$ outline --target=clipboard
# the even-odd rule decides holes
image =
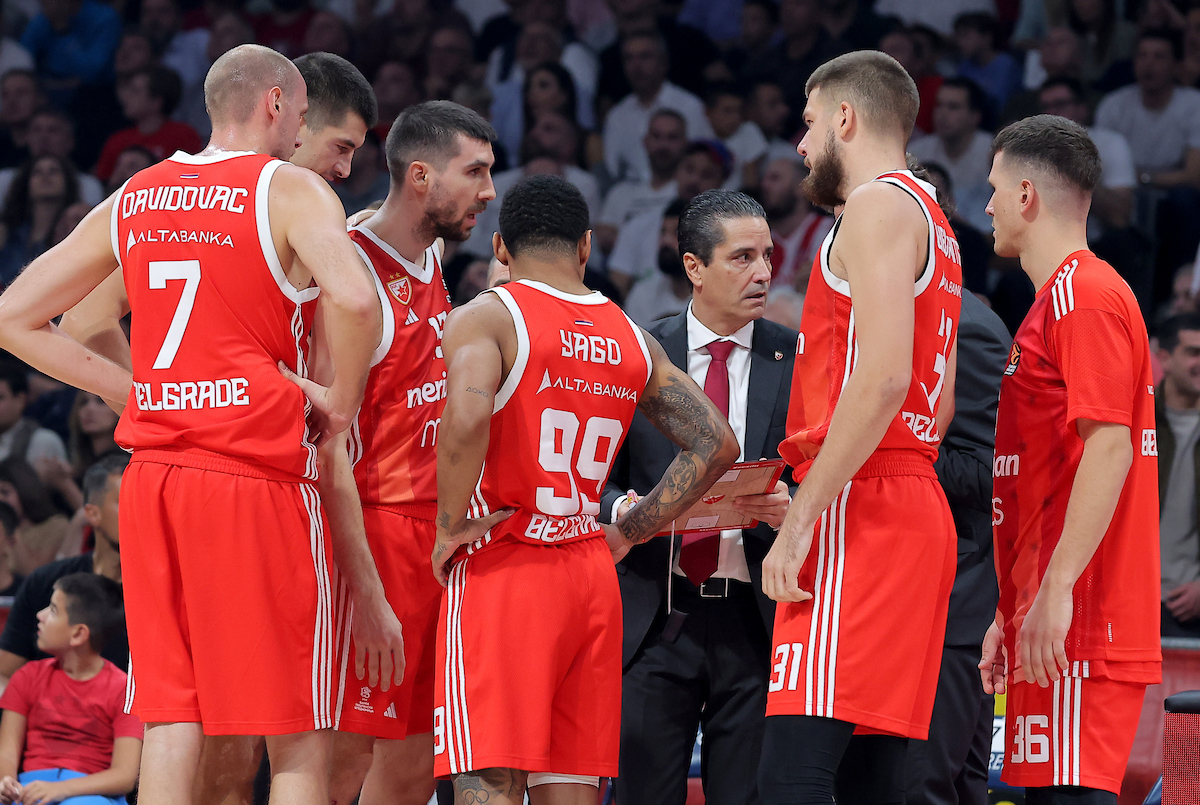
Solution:
[[[782,475],[786,462],[782,459],[764,460],[734,464],[705,494],[696,504],[656,536],[663,536],[734,529],[749,528],[757,525],[759,521],[733,509],[733,499],[739,496],[764,494],[772,491]]]

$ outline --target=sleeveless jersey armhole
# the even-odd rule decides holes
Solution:
[[[354,248],[362,260],[372,278],[381,305],[383,322],[380,342],[372,356],[371,363],[372,368],[380,364],[390,351],[394,341],[396,326],[394,314],[386,292],[370,258],[358,243],[354,243]]]
[[[914,283],[914,298],[921,295],[930,284],[935,273],[936,257],[935,225],[931,215],[924,202],[913,189],[895,177],[885,176],[874,180],[898,187],[910,196],[918,205],[926,219],[928,232],[927,249],[927,255],[924,268],[920,276]]]
[[[653,365],[649,349],[640,327],[626,314],[622,310],[622,314],[629,325],[640,347],[647,366],[646,373],[646,384],[648,384],[653,372]]]
[[[113,252],[119,268],[123,269],[122,249],[119,240],[119,227],[118,225],[119,213],[125,189],[130,180],[126,180],[115,194],[113,201],[113,206],[110,213],[110,239]]]
[[[320,288],[315,286],[302,289],[295,288],[287,278],[276,250],[271,231],[269,213],[269,187],[274,174],[285,162],[274,160],[264,165],[258,177],[255,195],[255,219],[261,249],[271,273],[279,288],[286,298],[298,305],[314,300],[319,296]]]
[[[513,320],[517,341],[517,355],[508,376],[502,384],[496,395],[493,412],[496,413],[503,409],[515,392],[524,374],[530,355],[530,342],[527,326],[520,307],[510,292],[501,286],[484,291],[496,295],[508,310]]]

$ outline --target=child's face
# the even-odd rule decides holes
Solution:
[[[67,598],[61,590],[55,589],[49,605],[38,613],[37,648],[47,653],[56,654],[71,648],[72,638],[79,627],[70,625],[67,609]]]

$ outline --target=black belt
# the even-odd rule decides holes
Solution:
[[[745,596],[752,593],[752,584],[729,578],[710,578],[697,586],[693,584],[683,576],[675,574],[673,580],[676,591],[695,596],[704,599],[722,599]]]

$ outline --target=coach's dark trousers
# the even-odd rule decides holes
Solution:
[[[987,782],[993,720],[993,697],[984,693],[978,667],[981,655],[980,647],[948,647],[944,648],[928,741],[910,741],[908,751],[906,801],[908,805],[988,805]]]
[[[620,774],[615,787],[618,805],[683,805],[686,799],[688,771],[698,726],[703,726],[702,771],[707,805],[749,805],[759,802],[756,780],[763,735],[771,644],[750,585],[731,581],[728,598],[700,598],[694,587],[676,577],[674,607],[688,613],[673,641],[664,605],[623,677]]]

